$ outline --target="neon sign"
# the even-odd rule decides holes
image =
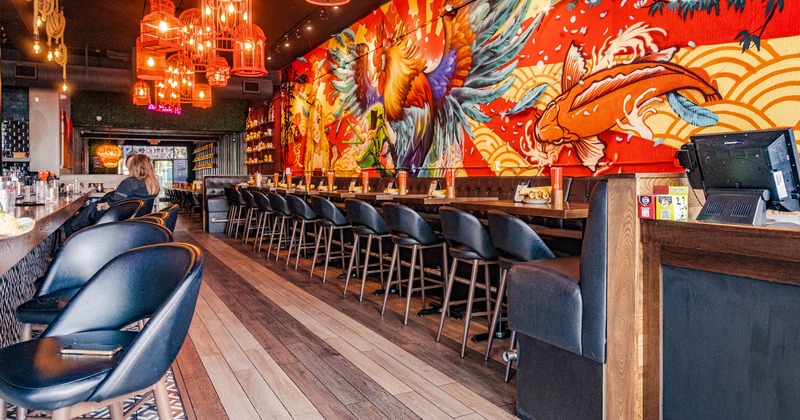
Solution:
[[[173,114],[177,115],[181,115],[182,109],[178,106],[175,107],[162,105],[160,104],[157,105],[152,103],[148,105],[148,110],[157,112]]]

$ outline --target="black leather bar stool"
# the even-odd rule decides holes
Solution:
[[[246,218],[246,213],[248,209],[248,204],[243,195],[242,191],[246,191],[244,189],[234,188],[232,191],[232,196],[236,202],[237,212],[234,230],[233,234],[235,239],[238,239],[239,230],[245,224]]]
[[[342,266],[344,269],[346,260],[345,231],[351,229],[350,223],[346,216],[330,201],[324,198],[317,196],[311,196],[313,210],[317,217],[322,230],[320,235],[318,235],[314,256],[312,263],[310,276],[313,277],[314,272],[319,252],[319,248],[324,235],[325,243],[325,256],[324,269],[322,278],[324,283],[326,282],[327,272],[329,264],[331,258],[337,257],[341,258]],[[339,237],[340,251],[332,254],[333,238],[337,229],[339,232]]]
[[[122,401],[131,396],[153,391],[160,419],[172,418],[164,376],[174,361],[187,335],[198,297],[203,271],[203,258],[200,250],[191,245],[172,243],[136,248],[113,259],[91,278],[48,329],[37,339],[19,343],[0,349],[0,411],[4,416],[9,402],[23,409],[52,411],[53,420],[70,419],[107,406],[113,419],[125,418]],[[97,343],[121,346],[122,350],[110,357],[62,355],[61,350],[64,346]],[[125,326],[149,318],[147,325],[139,332],[120,330]]]
[[[475,316],[485,315],[489,320],[491,313],[491,287],[488,267],[498,263],[498,254],[489,233],[480,220],[468,212],[450,207],[442,206],[439,211],[444,236],[449,246],[449,253],[453,260],[447,284],[436,342],[440,340],[445,319],[448,315],[450,305],[467,302],[464,329],[460,356],[464,358],[471,319]],[[466,301],[450,301],[453,286],[456,281],[470,285]],[[484,288],[486,295],[486,310],[481,312],[473,312],[473,306],[476,288]],[[456,277],[457,262],[464,262],[471,265],[471,275],[468,282]],[[484,266],[484,285],[477,284],[478,268]]]
[[[392,281],[392,276],[395,266],[397,267],[397,279],[398,291],[401,283],[401,267],[400,248],[411,248],[412,254],[409,264],[410,268],[409,277],[405,282],[407,286],[406,306],[403,325],[407,325],[408,315],[410,308],[411,297],[414,291],[420,291],[422,296],[422,306],[426,307],[426,300],[425,291],[434,288],[443,287],[443,282],[428,279],[432,284],[425,285],[425,270],[423,254],[424,249],[442,247],[442,278],[447,279],[447,245],[443,237],[437,234],[419,214],[409,207],[396,203],[386,203],[382,206],[387,224],[392,234],[392,240],[394,244],[392,256],[381,315],[384,314]],[[414,287],[414,275],[417,264],[418,260],[420,287]]]
[[[289,223],[292,218],[292,213],[285,197],[271,191],[268,195],[269,200],[274,212],[275,217],[272,229],[267,256],[268,259],[272,249],[273,242],[277,233],[278,236],[276,246],[276,261],[278,261],[281,246],[289,245]]]
[[[256,238],[254,241],[254,252],[257,249],[260,253],[263,239],[271,231],[273,212],[274,214],[271,204],[267,195],[260,191],[255,191],[253,194],[256,206],[258,207],[258,218],[257,223]]]
[[[144,204],[142,200],[136,199],[129,199],[116,202],[109,207],[97,221],[95,224],[102,224],[115,222],[129,219],[135,216],[137,212],[141,209]]]
[[[20,305],[16,310],[16,318],[22,325],[20,341],[30,340],[32,325],[48,325],[55,319],[67,303],[100,268],[113,258],[133,248],[146,245],[163,243],[172,241],[172,233],[165,227],[150,223],[132,223],[125,221],[91,226],[74,233],[59,249],[42,279],[42,283],[32,299]]]
[[[383,239],[391,237],[391,233],[384,219],[372,205],[364,201],[355,199],[346,199],[345,203],[348,219],[353,229],[354,237],[352,252],[347,272],[344,290],[344,296],[347,292],[350,278],[355,261],[360,255],[359,247],[362,236],[367,238],[364,263],[361,269],[361,289],[359,297],[359,301],[363,300],[364,289],[367,275],[372,272],[379,272],[382,286],[384,282]],[[378,269],[370,271],[369,259],[372,253],[372,240],[377,238],[378,250]]]
[[[554,259],[555,255],[533,229],[519,218],[499,211],[490,210],[487,215],[492,242],[499,253],[500,280],[497,290],[497,297],[490,327],[485,360],[489,360],[494,338],[495,331],[501,318],[501,310],[503,306],[503,300],[505,296],[507,272],[514,266],[522,262],[550,258]],[[508,383],[512,361],[507,361],[505,381]],[[515,347],[515,333],[512,333],[510,349]]]
[[[304,199],[294,195],[287,194],[286,199],[292,214],[293,224],[291,238],[286,259],[286,265],[288,266],[293,248],[294,250],[295,239],[297,236],[296,260],[295,269],[298,269],[300,253],[305,251],[312,247],[312,243],[306,243],[307,229],[307,225],[310,224],[314,226],[315,236],[320,237],[317,227],[318,219],[316,214]]]
[[[228,222],[226,232],[227,236],[233,235],[234,231],[234,227],[238,230],[239,219],[241,212],[241,206],[237,189],[234,187],[224,187],[225,196],[228,200],[229,207],[228,214]]]
[[[174,232],[176,225],[178,217],[179,211],[179,207],[177,204],[173,204],[160,211],[168,213],[168,215],[165,219],[165,226],[172,232]]]
[[[243,242],[246,243],[249,241],[249,237],[252,230],[257,229],[257,223],[254,227],[253,222],[257,220],[258,207],[255,201],[253,194],[248,190],[243,188],[240,191],[245,207],[244,208],[246,212],[245,217],[243,237]]]
[[[194,192],[189,193],[190,205],[190,218],[193,218],[194,214],[196,209],[202,212],[202,202],[200,194]]]

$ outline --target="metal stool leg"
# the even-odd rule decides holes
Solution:
[[[314,255],[312,259],[312,263],[310,271],[310,278],[313,278],[314,271],[319,253],[319,249],[323,236],[328,231],[322,226],[317,236],[317,240],[316,242]],[[324,277],[323,282],[324,284]]]
[[[503,299],[505,295],[506,281],[507,270],[501,269],[501,273],[500,280],[497,291],[497,299],[495,303],[495,306],[491,321],[488,337],[487,349],[485,356],[485,360],[489,360],[494,339],[494,336],[500,316]]]
[[[476,286],[478,266],[478,260],[474,260],[472,263],[472,267],[466,312],[465,316],[464,335],[463,333],[461,352],[461,359],[465,356],[466,344],[468,337],[474,299],[474,295]]]
[[[450,270],[449,276],[447,280],[445,294],[443,302],[442,311],[441,317],[436,340],[438,342],[440,341],[443,328],[444,321],[446,316],[449,316],[449,306],[450,298],[453,286],[455,274],[457,266],[458,259],[454,258]]]
[[[408,319],[408,314],[410,310],[410,304],[413,292],[413,287],[415,267],[417,257],[417,253],[422,251],[419,250],[417,245],[412,246],[412,252],[410,269],[407,287],[406,305],[405,312],[404,321],[404,325],[407,325]],[[422,267],[419,268],[422,270]]]
[[[385,315],[384,314],[391,288],[393,270],[394,272],[395,263],[399,258],[399,247],[396,243],[393,248],[392,259],[390,265],[389,273],[385,289],[384,296],[384,301],[381,310],[381,315]],[[398,267],[398,275],[400,271]],[[399,274],[398,276],[398,284],[399,282]]]
[[[353,247],[353,251],[351,254],[346,275],[343,296],[346,296],[348,290],[349,282],[353,267],[356,255],[359,252],[358,247],[360,243],[360,235],[354,234]],[[368,249],[367,251],[367,259],[368,257]],[[363,289],[363,283],[362,285],[362,291]],[[370,238],[367,243],[369,243]]]

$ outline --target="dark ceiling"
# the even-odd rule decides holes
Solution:
[[[389,0],[352,0],[347,4],[338,8],[313,6],[304,0],[252,0],[253,21],[262,28],[266,36],[267,56],[273,57],[265,63],[268,70],[276,70],[285,66],[376,9]],[[139,29],[139,21],[149,10],[149,0],[61,0],[64,8],[66,27],[65,41],[73,58],[72,63],[84,65],[81,58],[85,53],[123,62],[129,60]],[[3,46],[4,50],[10,46],[20,51],[31,60],[42,60],[32,55],[32,2],[28,0],[0,0],[0,24],[4,29],[7,41]],[[179,11],[194,7],[200,7],[201,0],[174,0]],[[283,45],[288,41],[289,47]]]

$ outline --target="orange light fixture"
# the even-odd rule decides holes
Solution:
[[[225,87],[230,79],[231,68],[227,61],[224,57],[216,56],[210,59],[206,69],[206,77],[209,85],[213,87]]]
[[[175,5],[169,0],[150,0],[150,13],[144,16],[140,23],[140,41],[143,48],[153,51],[157,51],[167,53],[181,50],[183,37],[181,23],[175,15]]]
[[[202,72],[206,70],[206,66],[213,50],[213,44],[210,31],[206,31],[202,23],[202,15],[200,9],[196,8],[189,8],[180,15],[179,19],[182,25],[183,42],[182,40],[183,52],[194,62],[194,70],[197,72]]]
[[[162,52],[147,50],[141,44],[140,38],[137,38],[136,43],[136,75],[139,79],[155,81],[165,79],[166,59],[166,54]]]
[[[231,73],[238,76],[249,77],[259,77],[268,74],[264,62],[264,46],[266,38],[261,28],[254,24],[242,28],[236,39],[233,56],[233,65],[231,69]]]
[[[195,80],[194,65],[191,59],[183,53],[178,53],[167,58],[167,77],[165,81],[172,91],[171,94],[177,93],[180,102],[191,102],[193,97],[192,92],[194,88]]]
[[[197,83],[193,91],[192,106],[198,108],[208,108],[212,106],[212,95],[211,86],[207,84],[201,83]]]
[[[146,106],[151,103],[150,92],[150,87],[148,83],[142,80],[140,80],[134,83],[133,90],[133,104],[137,106]]]
[[[117,166],[119,162],[123,155],[123,151],[119,146],[112,144],[103,144],[96,149],[95,154],[100,158],[101,162],[105,168],[113,168]]]

